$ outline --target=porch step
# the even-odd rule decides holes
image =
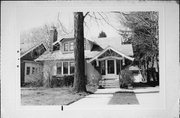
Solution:
[[[102,87],[107,88],[119,88],[119,80],[117,79],[104,79],[99,83]]]

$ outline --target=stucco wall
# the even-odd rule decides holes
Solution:
[[[24,73],[25,77],[25,83],[38,81],[38,80],[42,79],[42,73],[43,75],[42,70],[42,64],[41,63],[31,62],[25,62],[25,72],[24,70],[25,74]],[[27,75],[27,67],[30,67],[30,71],[29,75]],[[32,73],[32,69],[34,66],[34,73]]]
[[[54,76],[55,70],[54,65],[57,63],[54,61],[45,61],[43,65],[43,86],[49,86],[49,82],[52,77],[53,74]]]

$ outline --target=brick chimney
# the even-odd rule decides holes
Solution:
[[[53,52],[53,43],[57,41],[57,38],[58,34],[57,30],[55,26],[53,26],[52,28],[51,26],[50,33],[50,40],[49,38],[50,42],[49,40],[50,46],[50,47],[49,51],[52,52]]]

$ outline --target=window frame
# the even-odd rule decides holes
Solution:
[[[69,66],[70,71],[69,69],[70,74],[69,72],[70,75],[75,73],[75,66],[75,62],[71,61],[69,63],[70,68]],[[74,68],[74,72],[71,73],[71,67],[73,67]],[[72,62],[74,65],[74,66],[71,66]]]
[[[26,75],[30,75],[31,72],[29,71],[31,70],[30,66],[27,66],[26,69]],[[29,68],[29,69],[28,70],[28,68]]]
[[[75,73],[75,62],[74,61],[60,61],[56,63],[56,74],[57,76],[63,76],[63,75],[73,75]],[[61,73],[57,73],[60,72],[58,70],[59,65],[57,64],[62,63],[60,65],[62,65],[60,66],[61,67]],[[66,63],[67,65],[66,67],[64,63]],[[72,68],[74,68],[73,72],[72,72]],[[67,68],[67,70],[64,69]],[[74,66],[72,64],[74,64]],[[65,71],[66,71],[66,72]],[[65,72],[65,73],[64,72]]]
[[[68,61],[64,61],[62,62],[63,68],[63,74],[61,75],[69,75],[69,65]],[[67,73],[64,73],[65,69],[64,66],[65,68],[64,63],[67,63]]]
[[[32,67],[32,74],[35,74],[35,67]]]
[[[64,44],[64,48],[62,49],[66,52],[69,51],[69,43],[67,42],[65,43]],[[67,48],[67,50],[65,49]],[[67,47],[66,46],[67,44]]]
[[[74,46],[74,42],[69,42],[69,51],[74,51]],[[72,50],[71,48],[72,47]],[[72,44],[73,44],[73,45],[72,45]]]
[[[63,72],[62,68],[63,68],[62,62],[58,62],[56,64],[56,75],[62,75],[63,74],[62,70]],[[58,67],[61,67],[60,73],[58,73]],[[60,63],[61,66],[58,66],[59,63]]]

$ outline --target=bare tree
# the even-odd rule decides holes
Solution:
[[[128,13],[118,12],[119,16],[119,19],[120,23],[127,27],[131,29],[132,33],[131,32],[130,37],[127,38],[126,43],[128,42],[133,44],[134,54],[135,59],[138,60],[139,64],[139,65],[143,71],[144,78],[145,77],[151,78],[149,77],[150,75],[154,80],[155,78],[155,77],[153,74],[155,73],[151,72],[154,68],[154,61],[155,63],[156,61],[158,73],[159,71],[159,59],[158,61],[159,53],[159,36],[158,17],[158,12],[152,11],[148,11],[150,12],[130,12]],[[148,71],[152,74],[148,74],[149,76],[147,76],[146,71],[146,70],[152,70],[150,71]]]

